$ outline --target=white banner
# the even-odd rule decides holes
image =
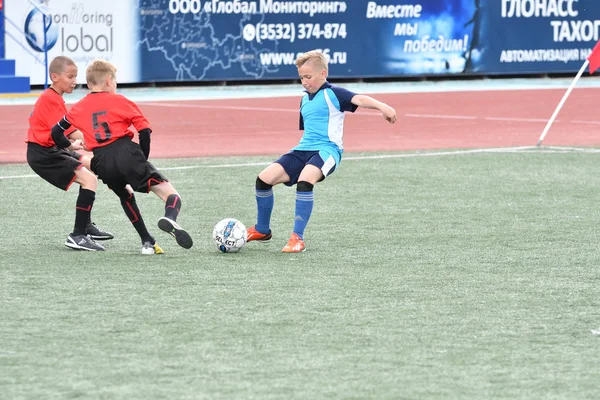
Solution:
[[[48,52],[48,63],[54,57],[62,55],[72,58],[77,64],[79,70],[78,83],[85,83],[85,70],[89,62],[99,57],[111,61],[117,68],[117,82],[134,83],[140,81],[140,71],[139,52],[137,47],[139,32],[137,0],[5,0],[5,15],[8,20],[5,25],[6,31],[6,58],[16,60],[17,76],[30,76],[30,83],[36,85],[45,83],[47,73],[44,61],[44,27],[42,11],[51,17],[46,20],[46,40]]]

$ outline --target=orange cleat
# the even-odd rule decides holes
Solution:
[[[287,244],[282,250],[282,252],[287,253],[296,253],[303,252],[305,249],[305,244],[302,238],[295,233],[292,233],[292,234]]]
[[[252,227],[248,228],[247,231],[247,242],[254,241],[259,241],[266,242],[271,240],[272,236],[271,232],[267,233],[269,234],[264,234],[257,231],[253,225]]]

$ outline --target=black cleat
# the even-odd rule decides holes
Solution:
[[[94,240],[109,240],[114,238],[114,235],[112,233],[103,231],[97,227],[95,223],[91,222],[87,225],[86,230],[86,234],[92,238]]]
[[[161,230],[170,234],[175,238],[177,243],[183,248],[188,249],[192,247],[193,241],[190,235],[174,221],[163,216],[158,222],[158,226]]]
[[[106,249],[102,245],[95,243],[93,239],[86,235],[77,235],[69,234],[65,243],[67,247],[78,250],[95,251],[103,251]]]

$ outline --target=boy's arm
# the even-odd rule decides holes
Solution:
[[[67,135],[69,139],[73,141],[78,139],[82,141],[84,141],[83,133],[77,129],[76,129]]]
[[[51,130],[51,136],[54,141],[59,148],[70,150],[79,150],[83,149],[82,140],[77,138],[73,143],[65,136],[64,132],[72,126],[64,116]]]
[[[139,145],[141,148],[143,152],[146,159],[147,160],[148,160],[150,151],[151,133],[151,129],[147,128],[146,128],[139,130],[138,135]]]
[[[397,119],[396,112],[392,107],[369,96],[363,95],[354,95],[351,100],[352,104],[356,105],[360,107],[379,110],[387,121],[391,123],[395,123]]]
[[[151,135],[152,131],[150,125],[148,121],[139,108],[135,103],[128,99],[123,96],[121,98],[123,102],[127,104],[129,108],[130,118],[131,123],[138,132],[138,138],[139,144],[145,156],[146,160],[148,160],[150,151]],[[125,109],[127,107],[122,107]]]

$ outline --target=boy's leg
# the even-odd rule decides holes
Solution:
[[[74,230],[68,237],[65,245],[71,248],[92,251],[103,251],[104,247],[96,243],[87,236],[86,230],[95,198],[95,193],[97,186],[97,178],[86,169],[82,167],[75,171],[75,179],[81,186],[76,203],[76,210]]]
[[[142,254],[148,255],[157,254],[162,254],[164,253],[152,235],[148,231],[139,209],[133,193],[129,190],[130,188],[121,185],[117,190],[112,189],[119,197],[124,211],[131,223],[137,231],[142,243]]]
[[[165,203],[165,212],[164,217],[160,218],[158,222],[158,226],[161,230],[170,234],[175,238],[177,243],[183,248],[188,249],[193,246],[193,240],[191,237],[176,221],[181,209],[182,203],[180,196],[170,182],[165,182],[151,186],[150,190],[162,199]]]
[[[312,211],[314,202],[313,189],[314,184],[304,181],[299,181],[297,185],[296,200],[294,224],[294,230],[286,246],[282,250],[282,252],[289,252],[293,253],[297,252],[301,252],[305,250],[305,245],[303,235]]]
[[[142,192],[153,192],[161,198],[165,203],[165,216],[159,220],[159,228],[164,231],[172,235],[180,246],[188,249],[192,247],[193,242],[189,234],[178,225],[175,221],[180,210],[181,206],[181,199],[171,184],[151,163],[147,161],[141,149],[138,145],[131,142],[123,142],[122,147],[127,150],[118,155],[119,172],[124,179],[135,191]]]
[[[273,186],[262,181],[260,177],[257,177],[255,185],[255,192],[257,207],[257,222],[254,229],[259,233],[265,235],[271,236],[270,223],[273,207],[274,209],[274,201]],[[261,240],[267,240],[269,239],[262,238]],[[257,240],[253,238],[252,240]]]
[[[297,185],[295,209],[294,226],[293,232],[303,239],[304,231],[311,215],[314,203],[314,196],[313,189],[314,185],[305,181],[300,181]]]
[[[172,221],[176,221],[178,215],[181,209],[182,202],[180,196],[176,193],[175,193],[168,196],[165,202],[165,218],[171,219]]]
[[[248,236],[247,241],[269,241],[272,237],[270,226],[271,217],[274,206],[274,196],[272,188],[275,184],[289,182],[290,178],[286,171],[280,162],[286,156],[282,156],[278,161],[271,164],[262,171],[257,178],[255,184],[255,196],[257,207],[257,222],[255,226],[248,228]]]
[[[142,243],[149,242],[153,244],[155,241],[148,231],[137,204],[134,194],[127,191],[124,185],[117,188],[113,187],[112,188],[115,193],[120,199],[121,204],[124,211],[131,223],[139,234]]]
[[[320,168],[312,164],[308,164],[303,169],[298,180],[297,186],[294,225],[294,230],[287,244],[282,250],[282,252],[299,252],[304,251],[305,247],[304,238],[304,232],[313,210],[314,200],[314,194],[313,192],[314,184],[323,179],[323,173]]]
[[[93,240],[109,240],[114,238],[114,235],[112,233],[104,231],[97,226],[91,219],[91,211],[90,213],[86,228],[86,234],[90,236]],[[85,155],[83,155],[77,152],[64,150],[65,152],[75,159],[82,163],[85,168],[89,171],[91,171],[91,158]],[[80,192],[85,189],[80,185]],[[89,173],[92,174],[92,172]]]
[[[105,231],[100,228],[92,221],[91,216],[91,211],[88,216],[88,220],[86,226],[86,234],[94,240],[110,240],[114,238],[113,234],[107,231]],[[84,189],[80,185],[80,194]]]

